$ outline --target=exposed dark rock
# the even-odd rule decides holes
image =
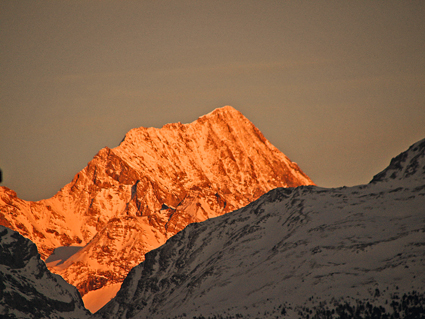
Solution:
[[[59,276],[50,273],[43,261],[41,261],[35,244],[26,239],[18,233],[11,230],[3,226],[0,226],[0,318],[88,318],[90,314],[84,307],[82,300],[76,288],[68,284]]]

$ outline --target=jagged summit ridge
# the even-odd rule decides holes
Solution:
[[[202,136],[202,133],[207,130],[214,130],[216,135],[223,134],[223,139],[231,133],[240,137],[247,133],[247,129],[255,131],[258,135],[259,139],[265,142],[266,140],[260,131],[245,117],[237,110],[230,106],[225,106],[200,117],[196,121],[187,124],[183,124],[179,122],[166,124],[161,128],[149,128],[141,127],[130,130],[123,139],[118,148],[126,149],[128,148],[132,149],[136,145],[144,144],[150,137],[155,138],[155,137],[167,140],[172,139],[177,139],[181,142],[187,142],[195,136]],[[176,137],[176,134],[181,135]]]
[[[129,142],[138,135],[141,131],[150,130],[160,130],[165,128],[169,128],[173,129],[178,128],[183,130],[189,126],[197,122],[204,122],[218,117],[225,118],[227,122],[231,122],[230,119],[233,118],[237,118],[241,119],[246,122],[251,122],[247,118],[243,116],[243,114],[231,106],[225,106],[223,107],[214,109],[214,110],[207,114],[201,116],[193,122],[189,123],[180,123],[182,122],[170,123],[164,124],[162,128],[142,127],[134,128],[127,132],[120,144],[121,144],[125,141]]]
[[[72,182],[66,185],[52,198],[37,202],[23,201],[4,189],[0,192],[1,208],[0,222],[8,225],[36,243],[43,258],[47,258],[55,248],[63,246],[78,246],[82,248],[66,260],[55,259],[48,264],[49,268],[76,286],[83,295],[107,285],[120,283],[131,268],[142,261],[145,253],[159,246],[190,223],[198,222],[230,212],[246,205],[271,189],[278,187],[291,187],[314,184],[300,168],[266,140],[259,130],[239,112],[231,107],[227,106],[213,111],[188,124],[165,124],[161,129],[140,127],[129,131],[118,147],[101,149],[82,171],[76,174]]]

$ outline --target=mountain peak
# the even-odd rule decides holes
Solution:
[[[371,183],[398,181],[408,181],[411,185],[416,181],[423,185],[425,177],[425,138],[411,145],[408,149],[392,159],[388,167],[373,177]]]
[[[243,114],[234,108],[230,106],[223,106],[225,107],[218,108],[207,114],[200,117],[195,121],[185,125],[191,126],[195,126],[199,124],[203,124],[208,123],[211,125],[230,127],[230,129],[236,129],[240,134],[240,130],[237,129],[241,127],[251,127],[249,128],[255,127]],[[254,129],[258,130],[257,128]]]
[[[269,142],[253,124],[238,111],[228,105],[209,113],[188,124],[174,123],[165,125],[161,128],[136,128],[129,131],[120,145],[112,149],[103,148],[83,170],[76,174],[74,179],[52,198],[35,203],[22,201],[9,195],[0,197],[0,223],[8,222],[12,228],[18,230],[36,242],[43,257],[48,257],[54,249],[63,246],[77,246],[84,247],[65,261],[50,264],[49,268],[76,286],[83,295],[108,285],[120,284],[131,268],[144,259],[145,253],[163,244],[169,238],[190,224],[219,216],[245,206],[270,190],[279,187],[294,187],[314,184],[300,168]]]
[[[199,117],[198,119],[191,123],[183,124],[180,122],[172,123],[168,123],[162,126],[162,128],[145,127],[141,127],[132,129],[126,134],[124,138],[121,142],[119,146],[122,144],[135,144],[140,137],[141,136],[145,137],[151,135],[155,135],[156,132],[161,131],[179,131],[184,132],[190,127],[195,125],[203,124],[207,122],[214,121],[217,123],[227,124],[228,125],[241,120],[252,124],[248,119],[244,117],[241,113],[231,106],[225,106],[223,107],[214,109],[214,110],[207,114]],[[217,117],[221,121],[216,121]]]
[[[215,109],[209,113],[203,116],[203,117],[207,116],[212,116],[220,114],[238,114],[242,116],[243,116],[242,113],[237,110],[231,106],[229,105],[228,105],[218,108]]]
[[[209,113],[198,118],[199,119],[192,123],[191,124],[198,122],[215,121],[219,119],[223,122],[230,124],[236,121],[240,121],[247,122],[251,123],[243,114],[231,106],[228,106],[228,105],[223,107],[214,109],[214,110]]]

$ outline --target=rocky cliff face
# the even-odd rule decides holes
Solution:
[[[77,287],[82,294],[123,280],[132,267],[144,260],[145,253],[159,246],[189,224],[225,214],[248,204],[270,190],[279,187],[291,187],[314,184],[300,169],[300,168],[266,140],[259,130],[239,112],[228,105],[210,113],[189,124],[169,124],[160,129],[142,127],[129,131],[118,147],[102,149],[85,168],[74,177],[73,181],[60,190],[53,198],[36,202],[27,202],[19,199],[14,192],[5,188],[0,188],[0,223],[18,231],[36,243],[43,258],[47,258],[56,247],[73,245],[84,247],[67,259],[57,260],[48,264],[52,271],[62,275],[66,280]]]
[[[83,303],[77,289],[63,280],[60,276],[50,273],[45,264],[40,258],[35,244],[26,239],[18,233],[11,230],[4,226],[0,226],[0,318],[89,318],[90,314],[84,307]]]
[[[388,168],[376,176],[370,184],[347,188],[326,189],[313,186],[274,189],[246,207],[220,217],[188,226],[159,248],[147,253],[145,261],[131,270],[116,297],[96,314],[95,318],[333,318],[422,318],[425,311],[425,206],[425,140],[421,140],[392,160]]]

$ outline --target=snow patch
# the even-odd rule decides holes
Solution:
[[[97,311],[113,298],[114,298],[116,294],[119,290],[121,286],[121,282],[116,284],[112,284],[101,288],[97,290],[91,291],[82,297],[85,307],[93,313],[97,312]]]

